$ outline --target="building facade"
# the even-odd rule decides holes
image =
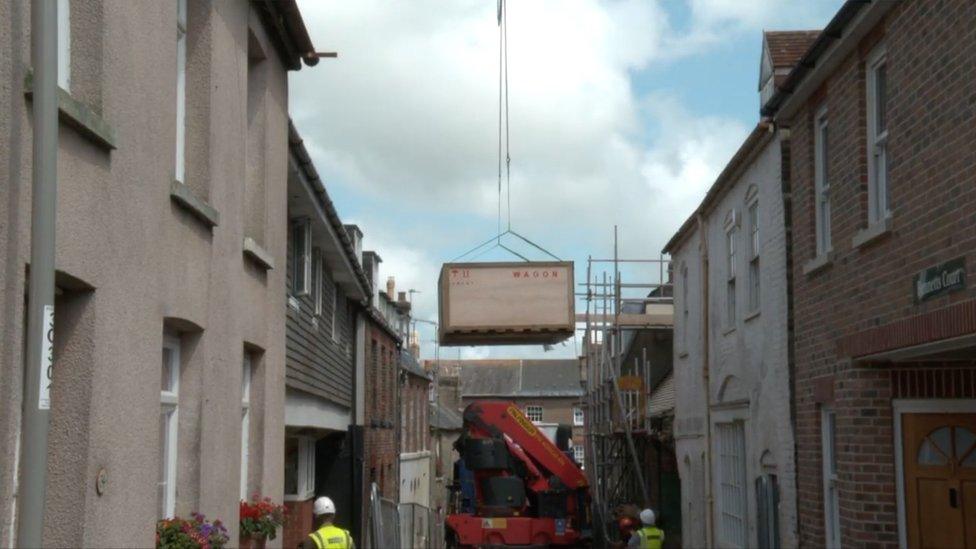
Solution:
[[[365,390],[366,410],[366,457],[367,483],[377,483],[379,496],[394,502],[399,501],[398,431],[400,427],[398,370],[397,363],[409,320],[389,297],[389,292],[375,292],[377,304],[366,324],[367,334]],[[377,269],[380,259],[374,252],[366,252],[366,265]]]
[[[222,520],[236,537],[239,499],[256,491],[280,499],[283,416],[285,269],[288,103],[287,71],[301,67],[299,53],[313,50],[293,1],[273,6],[247,2],[207,3],[108,4],[76,0],[60,2],[58,192],[53,384],[51,388],[44,543],[53,546],[152,546],[157,519],[197,511]],[[0,224],[0,444],[9,450],[0,457],[0,545],[17,546],[18,469],[46,465],[19,462],[22,399],[31,209],[32,92],[29,2],[2,2],[0,8],[0,150],[2,220]],[[290,17],[278,25],[268,24],[290,8]]]
[[[399,494],[400,543],[405,547],[428,547],[434,518],[431,512],[431,460],[430,402],[433,394],[432,377],[419,363],[416,356],[408,350],[402,349],[399,356],[400,384],[400,410],[401,420],[399,458]]]
[[[291,519],[283,537],[284,546],[295,547],[312,529],[312,504],[315,497],[328,495],[337,504],[337,523],[362,540],[363,446],[363,415],[362,392],[365,356],[363,348],[364,316],[371,294],[371,284],[360,262],[362,234],[357,227],[343,225],[296,129],[290,126],[287,216],[289,223],[287,239],[287,306],[285,382],[284,497]]]
[[[583,391],[580,380],[580,366],[578,359],[525,360],[510,359],[494,360],[456,360],[462,408],[478,400],[506,400],[514,403],[553,440],[558,425],[571,426],[573,447],[580,449],[573,454],[579,463],[585,462],[583,447],[584,416],[581,400]]]
[[[976,262],[976,170],[976,114],[973,98],[976,5],[970,2],[847,2],[764,108],[791,136],[788,191],[791,204],[795,347],[795,389],[800,544],[807,546],[875,546],[944,547],[971,544],[976,534],[976,508],[972,484],[976,470],[976,292],[965,274]]]
[[[706,528],[686,530],[686,547],[796,547],[796,501],[788,346],[787,249],[783,201],[781,191],[781,157],[786,141],[769,123],[759,123],[710,189],[701,205],[668,244],[674,270],[675,290],[674,366],[676,451],[682,484],[682,519],[685,524],[703,524]]]

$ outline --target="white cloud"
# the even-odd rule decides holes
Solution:
[[[577,256],[608,243],[614,223],[622,227],[622,254],[655,257],[672,231],[689,214],[747,132],[747,125],[730,118],[700,116],[688,111],[674,94],[635,95],[630,77],[639,70],[714,47],[720,37],[784,21],[779,0],[689,0],[687,29],[676,29],[661,1],[540,0],[509,3],[509,39],[513,223],[522,232]],[[478,242],[471,226],[398,227],[404,209],[417,218],[468,214],[491,226],[497,212],[498,37],[493,0],[420,0],[412,2],[307,0],[300,4],[317,49],[338,51],[340,56],[294,74],[291,85],[291,109],[312,156],[330,186],[341,185],[388,208],[358,218],[368,242],[384,258],[383,272],[396,275],[399,289],[417,289],[416,314],[420,318],[436,319],[436,281],[444,248],[462,251]],[[464,349],[471,356],[528,356],[539,348]],[[830,3],[793,1],[798,12],[822,11]],[[549,355],[572,355],[573,341]]]

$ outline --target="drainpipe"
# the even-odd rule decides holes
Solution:
[[[706,544],[709,548],[714,546],[713,518],[714,498],[712,484],[711,449],[710,392],[710,367],[709,348],[710,344],[709,331],[709,276],[708,239],[703,215],[700,212],[697,216],[698,231],[701,239],[700,250],[701,257],[702,323],[702,332],[703,380],[705,399],[705,466],[706,514]]]
[[[29,279],[28,328],[22,423],[22,455],[19,487],[18,546],[41,547],[42,541],[48,451],[47,444],[50,409],[50,393],[53,346],[54,289],[58,140],[57,69],[57,0],[37,0],[31,3],[31,39],[33,70],[33,142],[32,175],[31,248]]]

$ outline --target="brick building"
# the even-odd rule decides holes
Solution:
[[[398,478],[399,474],[397,436],[400,425],[399,407],[398,364],[400,350],[406,338],[409,321],[409,303],[404,299],[395,302],[390,298],[395,292],[391,277],[387,282],[387,291],[377,291],[372,309],[366,324],[365,425],[364,455],[366,472],[366,490],[375,481],[381,497],[394,502],[399,501]],[[376,252],[365,252],[365,266],[375,272],[381,260]],[[364,498],[364,505],[368,505],[368,498]]]
[[[414,353],[419,353],[419,348],[415,344],[411,350],[401,349],[399,362],[400,378],[400,437],[399,458],[400,476],[399,480],[401,544],[406,547],[429,547],[430,541],[431,524],[435,520],[431,513],[431,445],[432,441],[430,429],[431,417],[432,376],[422,367]]]
[[[572,439],[578,463],[584,461],[583,442],[584,420],[582,402],[583,391],[580,380],[580,362],[576,359],[558,359],[538,360],[502,359],[498,360],[463,360],[451,365],[441,365],[449,371],[457,371],[462,408],[478,400],[507,400],[513,402],[521,408],[527,417],[543,428],[547,435],[554,437],[556,425],[572,425]]]
[[[900,2],[847,2],[768,101],[763,111],[790,132],[788,203],[792,225],[792,272],[799,539],[802,546],[959,546],[976,539],[976,338],[976,291],[964,275],[976,262],[976,63],[976,2],[915,0]]]

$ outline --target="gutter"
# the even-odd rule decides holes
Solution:
[[[708,248],[708,240],[703,213],[698,213],[697,218],[698,230],[701,244],[700,249],[701,257],[702,331],[703,380],[705,401],[705,443],[704,454],[706,458],[705,476],[706,500],[706,545],[714,548],[714,499],[712,479],[711,424],[710,380],[709,327],[709,285],[708,281],[709,271]]]
[[[709,213],[712,207],[724,194],[728,186],[735,179],[754,157],[759,148],[766,145],[775,135],[775,129],[771,122],[765,119],[758,122],[742,144],[717,177],[700,204],[691,215],[681,226],[664,247],[661,253],[670,254],[689,236],[696,225],[700,225],[698,217]]]
[[[306,26],[295,0],[252,0],[251,4],[256,10],[265,26],[271,31],[270,35],[283,64],[290,70],[300,70],[303,62],[308,66],[315,66],[322,55],[316,53]]]
[[[367,302],[372,294],[372,287],[355,252],[354,245],[343,224],[333,203],[327,193],[301,137],[294,125],[293,121],[289,119],[289,149],[296,158],[296,162],[309,182],[317,196],[320,204],[325,212],[325,216],[343,249],[350,268],[354,273],[365,297],[363,301]]]
[[[858,42],[880,21],[888,11],[900,4],[899,2],[870,0],[847,0],[835,16],[789,74],[783,84],[777,88],[774,94],[760,112],[765,116],[775,116],[777,120],[790,118],[801,101],[810,96],[814,90],[829,74],[849,51],[856,47]]]

